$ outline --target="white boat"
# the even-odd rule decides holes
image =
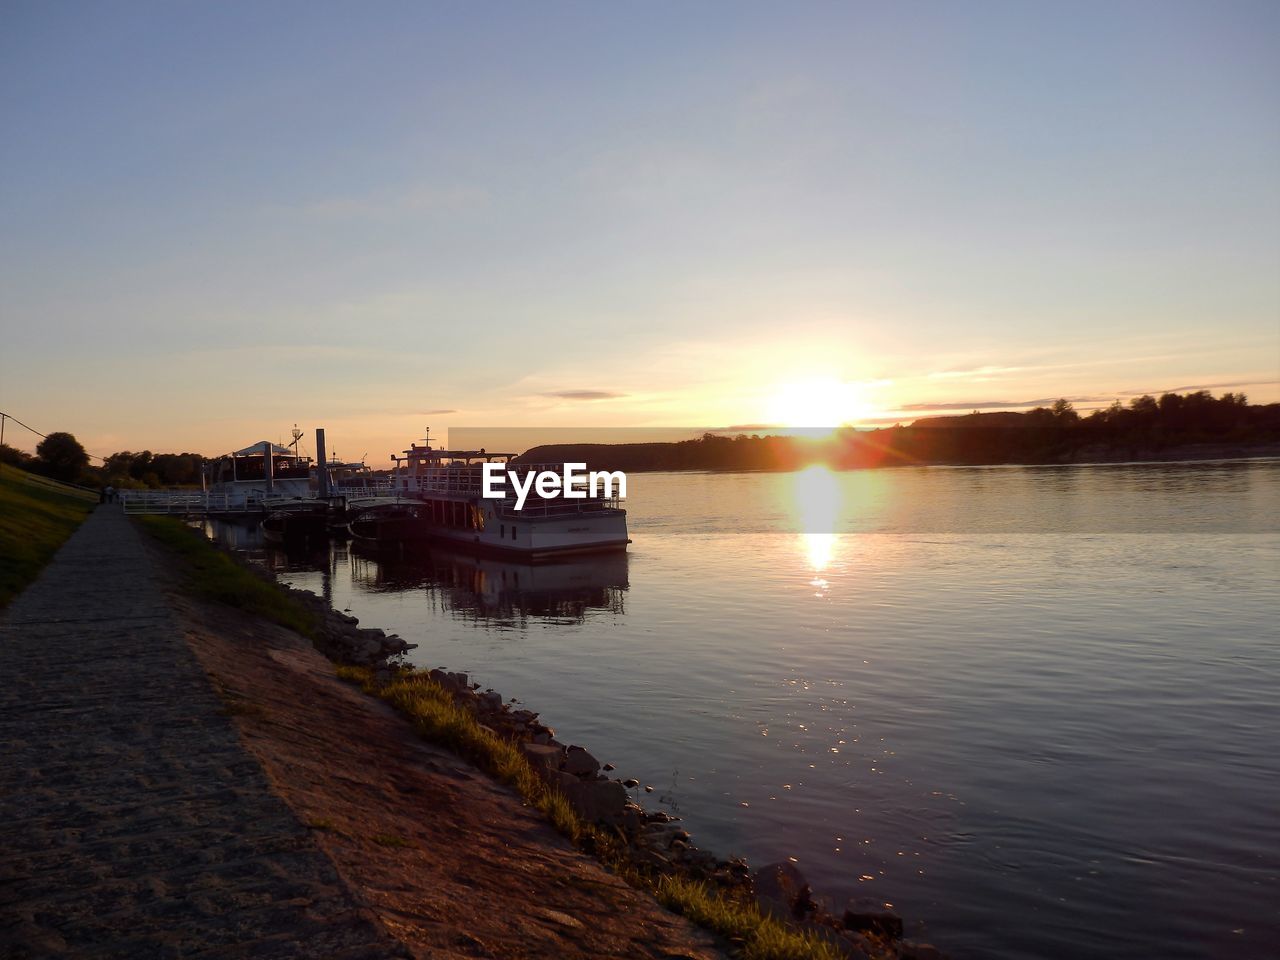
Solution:
[[[504,463],[504,469],[521,475],[562,470],[563,464],[526,464],[512,461],[516,455],[474,450],[450,450],[434,448],[426,441],[412,444],[403,457],[394,457],[393,491],[399,498],[419,501],[418,518],[431,541],[518,556],[531,561],[576,554],[625,550],[628,542],[626,515],[617,495],[587,496],[575,499],[538,497],[532,490],[520,510],[514,494],[502,499],[484,498],[483,464]]]
[[[208,493],[249,510],[260,508],[264,500],[285,500],[313,496],[313,466],[310,458],[299,456],[295,450],[265,441],[261,441],[208,462],[205,468],[205,485]]]
[[[267,512],[295,507],[300,500],[316,500],[321,489],[321,466],[309,457],[299,455],[296,449],[261,441],[210,461],[205,465],[205,491],[230,506],[236,506],[248,512],[260,511]],[[378,480],[364,462],[342,461],[334,457],[324,463],[329,497],[325,499],[387,496],[391,491],[387,482]]]

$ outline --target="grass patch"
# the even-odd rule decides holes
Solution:
[[[326,832],[338,832],[338,826],[332,819],[326,818],[317,818],[307,822],[308,828]]]
[[[93,508],[93,495],[47,485],[40,479],[6,463],[0,470],[0,610],[4,607],[33,580]]]
[[[391,683],[378,687],[373,682],[370,668],[338,665],[336,669],[340,678],[360,685],[366,693],[374,694],[390,703],[409,720],[419,734],[429,741],[444,746],[516,790],[524,800],[539,809],[562,834],[577,842],[583,838],[585,827],[562,794],[550,788],[532,769],[516,744],[498,736],[478,722],[473,712],[455,702],[451,694],[424,674],[403,670]]]
[[[293,630],[314,641],[319,636],[320,624],[317,616],[273,584],[258,577],[179,519],[165,516],[142,516],[135,518],[142,528],[172,552],[179,561],[185,587],[195,596],[236,607]]]
[[[337,676],[390,703],[409,720],[421,737],[456,753],[515,789],[526,802],[540,810],[557,830],[583,849],[587,849],[631,885],[652,893],[662,904],[731,942],[745,960],[838,960],[836,951],[816,936],[802,933],[760,912],[754,901],[735,899],[706,884],[672,876],[657,876],[632,865],[625,845],[618,836],[583,822],[560,791],[553,788],[537,775],[516,744],[483,727],[470,709],[457,703],[450,693],[425,674],[402,668],[388,684],[375,684],[371,668],[337,665]]]

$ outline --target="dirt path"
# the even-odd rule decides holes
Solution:
[[[709,938],[575,852],[516,797],[450,755],[422,743],[384,706],[335,679],[328,662],[294,634],[222,607],[211,608],[167,595],[159,565],[123,515],[100,508],[76,533],[39,580],[10,607],[0,631],[0,957],[388,957],[716,957]]]

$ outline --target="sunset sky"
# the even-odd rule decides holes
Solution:
[[[1280,4],[1148,3],[650,4],[3,3],[0,27],[0,408],[43,431],[70,430],[95,454],[127,449],[219,451],[324,425],[338,451],[379,465],[430,426],[814,424],[908,420],[940,411],[1013,408],[1066,396],[1083,409],[1146,392],[1243,389],[1256,402],[1280,398]],[[10,433],[5,439],[31,450],[36,438]]]

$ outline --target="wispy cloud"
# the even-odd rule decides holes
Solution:
[[[415,416],[425,416],[446,415],[460,412],[455,409],[432,409],[430,410],[420,411],[413,414]]]
[[[593,401],[625,398],[627,394],[600,390],[564,390],[544,393],[540,396],[556,399],[584,401]]]
[[[1221,389],[1269,384],[1277,382],[1276,380],[1263,377],[1257,379],[1241,381],[1186,385],[1163,389],[1129,390],[1121,391],[1121,395],[1128,396],[1155,395],[1167,393],[1174,393],[1193,392],[1202,390]]]
[[[1050,405],[1060,398],[1044,398],[1021,401],[954,401],[905,404],[899,408],[903,411],[938,411],[957,410],[1010,409]],[[1066,397],[1071,403],[1090,403],[1109,402],[1112,397]]]

